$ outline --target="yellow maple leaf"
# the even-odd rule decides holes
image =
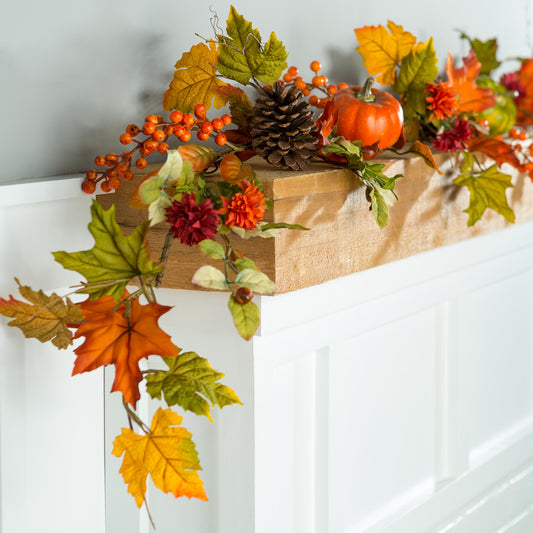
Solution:
[[[366,26],[354,30],[360,46],[357,49],[363,58],[363,62],[369,74],[376,77],[376,81],[383,85],[393,85],[396,76],[395,69],[400,63],[403,57],[407,55],[413,48],[416,42],[416,38],[409,32],[404,30],[402,26],[396,24],[389,20],[387,23],[388,30],[383,25],[375,26]]]
[[[128,486],[128,492],[134,496],[137,506],[141,507],[145,499],[147,477],[149,473],[155,486],[166,493],[172,493],[176,498],[182,496],[193,497],[207,501],[207,497],[197,470],[201,470],[195,445],[191,439],[191,434],[184,428],[180,426],[183,418],[170,409],[158,408],[153,417],[150,431],[144,435],[140,435],[128,428],[122,428],[121,435],[115,438],[112,452],[116,457],[124,456],[120,471],[125,482]]]
[[[216,92],[215,88],[227,85],[217,77],[217,67],[218,58],[217,47],[214,42],[210,42],[209,46],[203,43],[192,46],[189,52],[185,52],[175,65],[176,70],[173,79],[164,95],[163,106],[164,110],[178,109],[185,112],[191,112],[196,104],[203,103],[208,109],[212,104],[217,108],[221,108],[228,100],[223,94]]]

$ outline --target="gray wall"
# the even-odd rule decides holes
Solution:
[[[498,36],[501,57],[532,55],[530,17],[533,10],[529,0],[449,0],[445,1],[411,0],[407,3],[388,0],[289,1],[285,0],[256,1],[234,0],[189,1],[179,0],[18,0],[9,3],[5,0],[0,31],[1,120],[0,137],[0,183],[24,178],[45,177],[82,171],[92,166],[95,154],[122,150],[117,138],[128,123],[141,121],[148,112],[161,112],[162,95],[169,83],[175,61],[198,40],[194,33],[210,36],[210,5],[217,12],[224,26],[231,3],[267,37],[274,30],[290,52],[289,62],[305,70],[312,59],[319,59],[324,66],[324,72],[333,81],[361,82],[365,75],[355,45],[354,28],[366,25],[386,24],[387,18],[402,25],[422,41],[433,35],[441,70],[449,50],[455,57],[465,53],[468,47],[458,39],[457,28],[482,39]]]

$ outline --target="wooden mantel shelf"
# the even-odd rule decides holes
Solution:
[[[473,227],[466,226],[468,217],[464,211],[470,201],[467,188],[454,186],[452,179],[457,176],[459,165],[456,158],[442,154],[435,157],[444,175],[432,170],[418,156],[382,160],[387,175],[404,174],[404,178],[397,181],[395,190],[399,199],[390,209],[389,224],[381,230],[377,225],[365,199],[365,187],[347,170],[319,163],[304,171],[286,171],[273,168],[260,159],[251,161],[275,206],[269,213],[269,221],[298,224],[308,227],[310,231],[282,230],[277,238],[244,240],[235,237],[235,247],[252,259],[275,283],[280,293],[296,290],[397,260],[435,248],[494,231],[511,225],[501,216],[489,209]],[[167,288],[198,289],[190,282],[195,270],[206,263],[221,267],[196,249],[174,242],[171,248],[162,286]],[[513,174],[514,189],[508,189],[508,199],[519,223],[533,218],[533,187],[528,178],[506,165],[503,171]],[[146,220],[146,212],[128,208],[128,201],[135,184],[135,180],[112,194],[99,195],[98,200],[107,208],[115,202],[117,220],[125,231]],[[150,229],[148,243],[153,257],[158,257],[166,235],[166,226],[162,224]]]

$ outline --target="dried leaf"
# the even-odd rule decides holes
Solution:
[[[476,81],[481,69],[481,64],[478,60],[474,51],[470,50],[469,55],[463,58],[463,67],[455,68],[451,54],[449,54],[446,69],[448,80],[455,91],[458,98],[457,112],[480,112],[496,105],[496,97],[490,89],[483,89],[477,86]]]
[[[208,109],[212,104],[218,109],[226,103],[225,97],[216,92],[216,87],[226,85],[217,76],[217,46],[213,41],[207,44],[202,43],[192,46],[189,52],[184,53],[175,65],[176,70],[173,79],[164,95],[163,106],[164,110],[178,109],[185,112],[191,112],[196,104],[203,103]]]
[[[163,396],[168,406],[178,405],[184,409],[193,412],[198,415],[206,416],[212,421],[210,413],[210,405],[221,407],[241,402],[233,390],[219,382],[225,375],[212,369],[207,359],[201,357],[194,352],[185,352],[172,359],[163,359],[168,368],[167,370],[153,371],[146,374],[147,390],[151,397],[159,399]]]
[[[514,167],[520,170],[522,166],[512,146],[504,141],[492,137],[484,136],[472,138],[466,141],[465,144],[469,151],[473,152],[477,151],[485,154],[495,161],[500,165],[504,163],[508,163]]]
[[[360,46],[357,49],[363,58],[363,62],[368,72],[372,76],[376,76],[376,81],[383,85],[390,85],[394,84],[396,76],[395,69],[400,63],[403,58],[412,50],[416,42],[416,38],[411,33],[404,31],[402,26],[397,25],[388,20],[387,25],[388,29],[381,25],[377,26],[366,26],[354,30]]]
[[[244,179],[248,179],[256,175],[251,166],[241,161],[233,152],[223,157],[220,164],[220,174],[223,180],[231,184],[241,183]]]
[[[21,296],[27,300],[27,302],[14,299],[10,294],[8,301],[0,297],[0,314],[13,319],[7,325],[14,327],[18,327],[27,338],[35,338],[42,342],[50,341],[59,349],[64,349],[72,344],[72,332],[68,329],[71,324],[76,324],[83,322],[83,316],[79,307],[71,302],[69,298],[62,298],[53,293],[49,296],[42,291],[34,291],[28,286],[22,286],[16,278]]]
[[[441,176],[443,173],[438,166],[434,158],[430,148],[426,145],[417,140],[416,140],[408,151],[408,153],[413,153],[417,155],[422,158],[425,163],[431,168],[436,170]]]
[[[74,338],[85,337],[85,341],[73,351],[78,355],[74,364],[73,375],[93,370],[102,366],[115,364],[115,378],[111,391],[121,391],[125,401],[134,406],[140,397],[138,386],[143,377],[138,365],[140,360],[151,355],[159,355],[165,357],[175,357],[179,350],[172,342],[171,337],[158,326],[158,318],[172,308],[152,302],[142,306],[137,298],[124,301],[118,306],[111,296],[104,296],[95,301],[85,301],[79,305],[86,320],[78,328]],[[124,298],[129,295],[125,291]]]
[[[111,295],[118,300],[130,280],[139,276],[145,279],[157,275],[161,270],[161,266],[148,258],[145,242],[145,238],[149,223],[147,222],[137,226],[131,235],[125,236],[115,219],[115,208],[113,204],[106,212],[98,202],[94,200],[91,207],[92,219],[88,226],[95,240],[95,246],[90,250],[71,253],[61,251],[53,253],[54,259],[67,269],[76,271],[85,276],[89,284],[82,292],[91,294],[92,300],[104,295]]]
[[[179,146],[177,150],[179,153],[183,161],[188,161],[191,163],[193,171],[201,171],[210,167],[217,157],[217,154],[215,150],[208,146],[200,145],[194,144],[186,144]]]
[[[217,93],[223,95],[227,100],[229,104],[232,121],[244,135],[248,135],[250,131],[250,123],[255,114],[253,105],[247,94],[240,88],[228,84],[216,88]]]
[[[166,493],[172,493],[176,498],[182,496],[193,497],[206,501],[207,497],[197,471],[201,470],[195,446],[191,439],[191,434],[184,428],[180,426],[183,418],[169,409],[164,410],[159,408],[153,416],[150,431],[145,435],[140,435],[128,428],[122,428],[121,434],[115,438],[112,454],[118,457],[124,455],[121,467],[119,471],[128,487],[128,492],[134,496],[137,506],[141,507],[145,499],[147,477],[150,475],[156,487]]]

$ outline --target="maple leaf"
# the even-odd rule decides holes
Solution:
[[[500,66],[501,62],[496,59],[496,54],[498,46],[497,40],[493,38],[486,41],[482,41],[478,39],[471,39],[466,33],[462,32],[460,34],[460,38],[468,40],[477,57],[481,64],[480,74],[485,75],[490,75],[493,70]]]
[[[114,439],[112,454],[118,457],[124,455],[121,466],[119,471],[128,487],[128,491],[135,499],[137,506],[141,507],[145,499],[147,477],[150,475],[156,487],[166,493],[172,493],[176,498],[182,496],[193,497],[207,501],[207,497],[197,470],[201,470],[195,445],[191,439],[191,435],[185,428],[181,427],[182,417],[175,413],[170,409],[158,408],[152,419],[151,430],[145,435],[140,435],[128,428],[122,428],[121,434]]]
[[[217,76],[217,46],[213,41],[207,44],[202,43],[192,46],[189,52],[185,52],[175,65],[176,70],[173,79],[170,83],[169,88],[164,94],[163,105],[164,110],[178,109],[185,112],[191,112],[196,104],[203,103],[208,109],[212,104],[218,109],[226,103],[225,97],[216,91],[217,87],[225,85]]]
[[[50,341],[59,349],[64,349],[72,344],[72,334],[69,329],[69,325],[83,322],[83,316],[79,307],[71,302],[69,298],[62,298],[53,293],[49,296],[42,291],[34,291],[28,286],[22,286],[15,277],[21,296],[29,302],[25,302],[15,299],[10,295],[8,301],[0,297],[0,314],[13,319],[7,325],[14,327],[18,327],[27,338],[35,338],[42,342]]]
[[[513,186],[511,182],[511,176],[499,172],[496,164],[478,173],[473,172],[473,155],[469,153],[464,153],[465,161],[461,169],[461,175],[454,180],[454,183],[459,186],[464,186],[468,188],[470,192],[470,202],[468,207],[464,211],[469,215],[468,226],[471,226],[480,219],[487,208],[490,208],[502,215],[505,219],[511,222],[515,222],[515,216],[507,201],[505,194],[506,189]]]
[[[376,76],[376,81],[383,85],[390,85],[394,84],[396,75],[395,68],[399,65],[401,61],[412,49],[416,42],[416,38],[411,33],[404,31],[403,27],[388,20],[387,25],[388,29],[381,25],[377,26],[366,26],[354,30],[359,44],[357,48],[363,59],[363,62],[368,72],[372,76]]]
[[[241,89],[228,84],[224,86],[216,88],[216,91],[224,96],[227,100],[229,104],[232,121],[238,127],[239,131],[246,135],[250,134],[250,123],[255,114],[253,105],[247,94]]]
[[[484,153],[495,161],[500,165],[504,163],[508,163],[521,171],[523,166],[516,155],[515,151],[511,145],[502,140],[497,139],[493,137],[483,136],[479,137],[475,137],[465,141],[466,146],[470,152],[478,151]]]
[[[253,28],[251,22],[247,21],[231,6],[230,12],[227,22],[227,36],[219,35],[218,63],[217,68],[221,75],[245,85],[253,78],[268,84],[271,84],[280,77],[287,65],[286,61],[288,54],[282,42],[278,40],[274,32],[272,32],[266,44],[262,47],[261,36],[257,29]]]
[[[201,357],[194,352],[184,352],[173,358],[163,358],[168,370],[150,371],[146,372],[147,391],[154,398],[161,399],[162,393],[168,406],[178,405],[185,409],[199,415],[207,416],[212,421],[209,404],[221,407],[241,402],[233,390],[219,382],[225,375],[212,369],[207,359]]]
[[[117,306],[112,296],[104,296],[95,301],[84,301],[80,305],[85,321],[78,327],[74,338],[85,337],[85,341],[73,351],[78,355],[74,364],[73,375],[89,371],[111,364],[115,364],[115,377],[111,391],[121,391],[125,401],[134,406],[140,397],[138,386],[143,377],[138,365],[140,360],[151,355],[159,355],[165,357],[175,357],[179,350],[172,342],[170,337],[158,326],[158,318],[172,308],[152,302],[142,306],[137,299],[125,300]],[[125,291],[124,299],[129,295]]]
[[[458,96],[458,101],[457,112],[480,112],[496,105],[496,97],[490,89],[484,89],[477,86],[476,81],[481,69],[481,64],[478,60],[474,51],[470,50],[469,54],[463,58],[463,66],[459,68],[455,68],[451,54],[448,55],[448,60],[446,64],[446,71],[448,80]]]
[[[161,270],[161,266],[148,258],[145,242],[145,238],[149,225],[149,221],[137,226],[131,235],[125,237],[115,218],[115,208],[113,204],[106,212],[98,202],[94,200],[91,207],[92,219],[88,226],[95,240],[95,246],[90,250],[71,253],[63,251],[54,252],[53,256],[64,268],[76,271],[86,277],[89,286],[79,292],[91,293],[91,298],[95,299],[105,295],[111,295],[118,301],[129,281],[138,276],[144,279],[157,275]]]

